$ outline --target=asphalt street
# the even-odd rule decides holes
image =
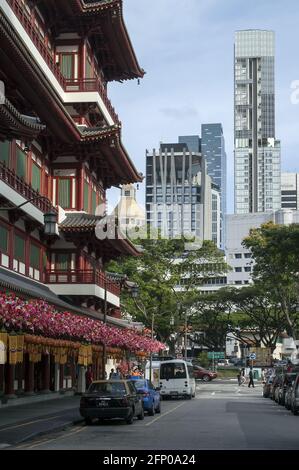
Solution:
[[[246,386],[238,387],[236,381],[216,381],[206,384],[200,383],[197,388],[196,398],[192,400],[169,400],[162,402],[162,413],[153,417],[146,416],[144,421],[135,421],[133,425],[128,425],[118,420],[106,421],[101,424],[96,423],[90,426],[83,424],[76,425],[66,430],[50,434],[19,445],[10,447],[10,449],[29,449],[34,450],[51,449],[136,450],[171,450],[175,449],[186,450],[247,450],[254,449],[259,450],[299,449],[299,417],[294,416],[288,411],[271,400],[262,397],[262,386],[258,385],[253,389]]]

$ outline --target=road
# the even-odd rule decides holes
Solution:
[[[257,385],[254,389],[243,386],[239,388],[235,381],[218,381],[206,384],[200,383],[197,389],[196,398],[191,401],[187,400],[171,400],[162,402],[162,413],[153,417],[147,417],[142,421],[137,421],[132,425],[127,425],[120,421],[107,421],[102,424],[94,424],[90,426],[77,425],[70,429],[49,435],[14,447],[16,449],[49,449],[138,450],[168,450],[172,449],[191,450],[236,450],[261,449],[265,450],[276,449],[299,449],[299,417],[294,416],[288,411],[271,400],[262,398],[262,385]]]

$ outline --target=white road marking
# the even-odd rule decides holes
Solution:
[[[182,406],[186,404],[187,403],[183,403],[179,405],[165,413],[162,414],[158,417],[154,419],[149,423],[144,426],[149,426],[158,420],[169,414]]]

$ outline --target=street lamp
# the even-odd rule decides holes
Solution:
[[[45,235],[49,236],[53,236],[57,234],[57,213],[53,211],[49,212],[44,214],[44,231]]]
[[[127,276],[115,273],[106,272],[104,278],[104,316],[103,320],[104,324],[107,324],[107,314],[108,310],[107,293],[107,289],[108,281],[113,281],[118,282],[122,286],[126,285],[134,299],[138,298],[139,290],[139,286],[135,283],[131,282],[127,280]],[[102,365],[102,379],[105,380],[105,373],[107,353],[106,352],[106,346],[107,345],[103,344]]]
[[[54,210],[44,214],[44,231],[45,235],[49,236],[53,236],[57,235],[57,214]],[[23,207],[27,204],[32,202],[36,200],[46,199],[48,201],[49,199],[45,196],[39,195],[34,197],[15,207],[0,207],[0,211],[11,211],[19,209]]]

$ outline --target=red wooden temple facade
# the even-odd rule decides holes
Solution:
[[[123,19],[122,0],[0,0],[0,79],[5,85],[5,98],[0,110],[0,291],[16,292],[25,299],[43,298],[62,310],[67,310],[101,319],[104,307],[105,289],[108,306],[108,321],[122,328],[127,326],[120,318],[120,285],[106,278],[104,267],[106,262],[123,254],[138,256],[138,251],[127,239],[99,240],[95,234],[95,226],[106,214],[106,188],[142,181],[142,176],[137,171],[121,141],[121,123],[108,97],[107,86],[108,82],[142,78],[144,74],[138,63]],[[29,353],[24,355],[24,360],[15,367],[8,363],[0,365],[0,392],[13,396],[16,390],[29,392],[73,388],[76,381],[76,360],[70,357],[63,367],[59,365],[60,375],[55,384],[52,376],[57,368],[54,355],[41,353],[40,361],[31,362]],[[48,239],[44,232],[44,213],[57,212],[58,230],[56,237]],[[99,360],[94,368],[95,377],[101,373]],[[32,201],[19,208],[27,199]]]

